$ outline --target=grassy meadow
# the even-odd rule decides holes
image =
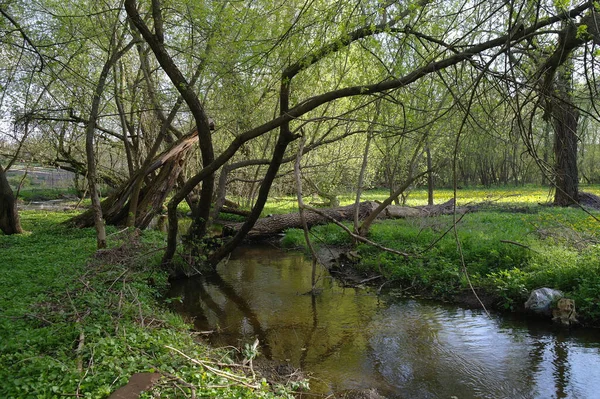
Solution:
[[[457,206],[463,206],[487,201],[492,204],[511,206],[534,207],[541,203],[550,203],[553,197],[548,187],[526,185],[517,187],[512,186],[500,187],[480,187],[462,188],[457,190]],[[263,215],[286,213],[297,211],[297,197],[289,195],[270,198],[264,208]],[[406,206],[418,206],[427,205],[427,188],[418,188],[410,191],[406,200]],[[361,200],[384,201],[389,195],[389,191],[381,189],[364,191]],[[436,189],[434,193],[434,202],[438,204],[452,199],[454,195],[452,189]],[[338,194],[341,206],[352,204],[355,200],[355,194]],[[581,185],[580,190],[600,196],[600,185]],[[313,198],[311,201],[320,202],[320,198]],[[310,197],[303,200],[307,203],[311,202]]]

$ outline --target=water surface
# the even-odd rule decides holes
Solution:
[[[494,315],[490,318],[479,311],[424,301],[398,299],[388,295],[379,296],[367,289],[343,288],[325,272],[321,272],[318,284],[320,295],[306,295],[311,286],[311,263],[302,254],[266,247],[240,248],[226,264],[218,266],[219,276],[192,278],[175,284],[169,296],[182,298],[176,310],[194,319],[196,329],[217,331],[209,336],[213,344],[242,346],[259,338],[263,356],[299,367],[312,374],[311,392],[326,394],[348,389],[374,388],[390,398],[600,398],[600,333],[595,330],[563,330],[549,324]]]

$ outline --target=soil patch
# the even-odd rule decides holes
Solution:
[[[158,382],[162,375],[158,373],[136,373],[131,376],[128,383],[111,394],[108,399],[135,399],[139,398],[142,392],[150,389]]]

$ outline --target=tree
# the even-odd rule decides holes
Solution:
[[[517,105],[519,128],[524,135],[529,151],[535,158],[544,173],[553,176],[555,189],[554,204],[560,206],[568,206],[579,202],[579,180],[577,156],[578,128],[580,112],[574,98],[574,55],[577,50],[589,43],[599,43],[598,16],[596,1],[590,1],[583,17],[576,19],[581,13],[562,20],[559,28],[556,32],[556,39],[545,43],[531,39],[526,42],[525,47],[512,50],[511,61],[521,74],[530,76],[526,82],[534,82],[533,86],[539,96],[538,102],[530,109],[529,123],[524,122],[522,115],[526,113],[524,105],[531,101],[527,97]],[[554,165],[548,168],[546,161],[538,155],[532,139],[536,110],[543,109],[543,117],[554,130]],[[564,12],[564,3],[556,4],[559,13]],[[527,54],[534,60],[527,64],[522,58]],[[543,47],[544,51],[540,54],[538,47]],[[517,88],[521,89],[521,83],[516,83]],[[532,64],[536,71],[531,74]],[[584,57],[592,52],[586,51]],[[513,70],[513,79],[517,79]],[[520,102],[518,94],[515,99]],[[520,58],[516,58],[515,54],[519,54]],[[515,24],[514,29],[520,29]]]
[[[165,263],[170,262],[174,254],[177,234],[176,213],[177,204],[198,184],[203,183],[199,202],[200,206],[190,235],[195,243],[205,234],[208,223],[208,211],[214,178],[216,171],[233,157],[244,144],[278,128],[279,135],[255,205],[248,219],[236,236],[208,257],[208,262],[214,264],[228,254],[246,234],[257,219],[282,162],[289,143],[297,138],[292,132],[290,125],[294,121],[321,106],[343,98],[367,96],[377,93],[386,93],[408,85],[426,76],[465,62],[475,63],[474,58],[478,56],[494,59],[504,54],[506,46],[523,42],[529,37],[543,34],[542,29],[563,20],[577,17],[590,8],[591,4],[585,4],[571,10],[548,16],[518,30],[496,35],[490,35],[474,43],[475,35],[467,33],[463,36],[464,44],[460,47],[426,35],[410,26],[405,28],[394,28],[397,23],[410,16],[421,16],[427,12],[427,1],[418,2],[409,10],[402,11],[394,7],[385,10],[395,14],[396,18],[384,18],[385,22],[373,23],[366,26],[348,25],[340,36],[314,46],[303,55],[292,55],[296,59],[283,67],[280,80],[278,117],[240,134],[218,156],[214,156],[214,147],[205,125],[206,113],[198,101],[198,97],[178,69],[175,61],[166,50],[163,29],[164,22],[160,1],[153,1],[151,7],[154,24],[154,32],[141,16],[136,1],[126,0],[127,12],[132,21],[150,47],[173,84],[181,94],[194,115],[199,131],[203,165],[201,170],[186,182],[169,203],[169,247],[164,259]],[[326,65],[328,60],[336,54],[344,53],[356,43],[381,34],[393,37],[409,37],[428,42],[436,48],[438,53],[434,58],[429,54],[414,55],[418,60],[410,71],[399,77],[375,77],[376,82],[365,80],[357,85],[337,88],[310,96],[301,101],[295,101],[291,94],[292,85],[309,69],[318,69]],[[276,48],[281,51],[284,44]],[[383,63],[386,57],[379,57]],[[475,22],[482,26],[484,22]],[[487,73],[484,67],[482,74]]]
[[[291,164],[298,151],[295,142],[301,136],[306,137],[303,174],[321,194],[334,195],[338,189],[355,186],[363,163],[363,177],[384,176],[391,195],[400,195],[414,179],[435,173],[438,180],[450,185],[456,173],[437,168],[457,150],[456,165],[465,181],[495,184],[524,181],[517,162],[521,148],[513,139],[517,133],[539,136],[542,106],[548,115],[560,114],[559,106],[567,101],[556,94],[557,71],[568,63],[559,54],[575,54],[595,36],[591,28],[582,36],[582,26],[592,25],[593,2],[555,12],[543,2],[445,2],[433,5],[430,1],[391,2],[369,1],[352,4],[341,0],[308,2],[292,0],[277,4],[264,0],[250,2],[241,16],[234,1],[124,1],[126,21],[121,4],[93,3],[93,13],[80,12],[77,2],[58,3],[41,0],[31,12],[44,28],[37,28],[47,50],[47,72],[37,86],[49,91],[28,114],[36,122],[35,139],[54,143],[56,162],[60,159],[95,182],[108,180],[116,188],[102,203],[101,213],[106,222],[144,227],[175,187],[176,191],[168,204],[169,232],[164,264],[170,266],[178,248],[177,206],[186,199],[191,204],[194,221],[184,240],[183,251],[191,263],[215,265],[244,238],[260,215],[271,191],[291,193]],[[237,234],[215,249],[207,246],[210,225],[229,192],[243,194],[251,210]],[[94,220],[91,211],[73,220],[87,226]],[[381,101],[381,117],[374,123],[372,102]],[[575,39],[564,29],[568,24],[576,27]],[[61,51],[51,50],[54,42],[67,43]],[[362,156],[355,152],[369,141],[370,145]],[[368,234],[370,221],[363,221],[362,234]],[[523,117],[528,112],[532,115],[531,130]],[[527,90],[534,94],[517,104]],[[209,115],[217,122],[212,132]],[[95,200],[96,215],[100,215],[99,201]],[[121,53],[130,44],[136,50]],[[559,41],[556,31],[566,33]]]
[[[15,80],[19,80],[24,73],[29,76],[37,70],[41,71],[44,66],[44,59],[40,54],[38,49],[26,31],[4,6],[3,4],[0,9],[2,28],[6,28],[7,24],[12,26],[14,30],[9,29],[7,34],[3,36],[1,46],[5,56],[20,54],[15,63],[5,58],[1,62],[12,64],[11,67],[7,68],[8,72],[6,80],[2,85],[2,94],[0,102],[0,109],[4,108],[4,102],[8,89]],[[18,158],[20,150],[28,134],[27,127],[23,136],[18,142],[17,149],[10,160],[4,168],[0,163],[0,230],[5,234],[19,234],[23,232],[20,221],[15,197],[6,176],[6,172]],[[22,65],[28,61],[27,52],[34,52],[34,60],[28,75],[25,71],[19,70]],[[18,43],[12,32],[16,32],[23,42],[23,44]],[[37,63],[39,60],[39,68]]]

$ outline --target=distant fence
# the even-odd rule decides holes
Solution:
[[[10,184],[15,190],[22,180],[22,189],[32,190],[61,189],[68,189],[74,187],[74,173],[62,169],[56,168],[33,166],[15,165],[6,174]]]

